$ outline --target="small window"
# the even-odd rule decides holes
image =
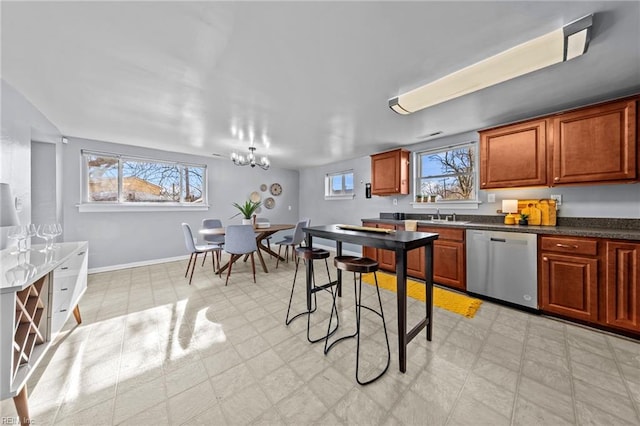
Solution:
[[[355,195],[354,190],[354,175],[352,170],[344,171],[335,173],[327,174],[325,178],[325,200],[346,199],[353,199]]]
[[[139,158],[110,154],[82,151],[84,165],[83,204],[142,205],[172,205],[177,206],[205,204],[206,184],[206,166]]]
[[[476,176],[476,162],[475,145],[471,143],[455,147],[421,152],[416,154],[416,163],[415,202],[433,201],[440,202],[460,202],[477,200]]]

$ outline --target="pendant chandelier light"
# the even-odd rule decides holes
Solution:
[[[249,165],[253,168],[257,166],[265,170],[268,170],[270,166],[269,160],[266,156],[262,156],[259,161],[256,161],[256,154],[255,156],[256,146],[249,146],[249,154],[245,157],[244,155],[233,152],[231,155],[231,159],[234,164],[238,166],[245,166]]]

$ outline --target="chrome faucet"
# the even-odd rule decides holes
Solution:
[[[441,216],[439,211],[439,207],[436,212],[437,216],[437,219],[440,220],[441,220]]]

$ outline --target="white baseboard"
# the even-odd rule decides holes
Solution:
[[[113,265],[103,267],[95,268],[90,268],[88,271],[89,274],[93,274],[97,273],[108,272],[119,270],[151,265],[171,262],[183,260],[187,260],[189,257],[189,255],[185,255],[183,256],[179,256],[168,258],[147,260],[147,261],[134,262],[125,264]]]
[[[106,272],[110,272],[119,270],[152,265],[189,259],[189,255],[175,257],[159,259],[154,259],[145,261],[135,262],[124,264],[105,266],[106,267],[91,268],[88,270],[88,274],[92,274]],[[322,248],[335,253],[335,246],[319,245],[314,245],[314,247]],[[358,252],[343,250],[343,255],[360,256],[363,255]]]

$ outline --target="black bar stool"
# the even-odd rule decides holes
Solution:
[[[374,260],[366,257],[344,256],[336,256],[334,259],[334,264],[339,270],[354,272],[354,291],[356,311],[356,332],[351,335],[340,337],[330,344],[328,344],[329,334],[325,343],[325,354],[337,343],[348,338],[357,337],[356,362],[356,379],[359,384],[364,385],[374,382],[382,376],[387,370],[390,364],[390,348],[381,300],[377,279],[376,271],[378,270],[378,263]],[[387,359],[385,367],[377,376],[365,381],[361,381],[359,375],[360,332],[361,308],[369,310],[382,318],[387,350]],[[374,272],[375,284],[379,305],[379,311],[371,307],[362,304],[362,273],[370,273]],[[336,298],[334,294],[334,301],[332,309],[332,315],[335,308],[337,313],[337,309],[335,305]],[[330,315],[329,328],[331,327],[331,317]],[[355,274],[359,274],[358,278]]]
[[[315,343],[326,339],[337,330],[339,323],[339,319],[337,310],[335,310],[336,320],[336,327],[331,331],[331,325],[335,304],[335,293],[333,287],[337,285],[337,281],[331,281],[327,259],[331,254],[326,250],[309,247],[296,247],[296,265],[289,303],[285,323],[287,326],[295,319],[303,315],[307,315],[307,338],[310,343]],[[311,293],[313,296],[312,310],[306,310],[297,314],[290,318],[291,307],[296,281],[300,258],[306,262],[310,262],[312,281]],[[319,291],[326,291],[332,294],[333,303],[329,321],[328,334],[316,339],[310,338],[311,318],[311,313],[315,312],[317,308],[317,300],[316,293]],[[328,278],[328,283],[318,286],[316,285],[313,261],[324,259]]]

